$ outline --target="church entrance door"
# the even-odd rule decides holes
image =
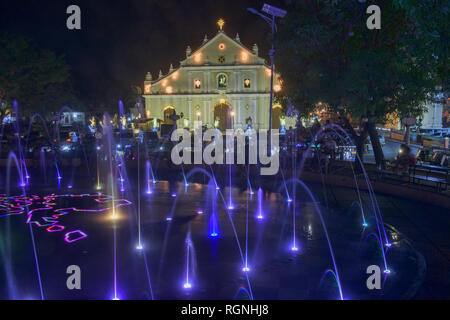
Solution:
[[[174,120],[171,119],[171,116],[175,115],[175,109],[172,107],[168,107],[164,109],[164,124],[174,125]]]
[[[231,109],[227,104],[222,103],[217,105],[216,105],[214,109],[214,124],[222,131],[224,131],[231,128],[231,117],[230,113]]]

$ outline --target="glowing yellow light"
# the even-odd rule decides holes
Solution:
[[[196,63],[200,63],[201,61],[201,57],[202,57],[201,53],[197,53],[196,55],[195,53],[194,60]]]
[[[144,87],[144,92],[146,93],[150,93],[151,91],[151,84],[146,84]]]
[[[150,110],[146,110],[146,117],[149,118],[150,116]]]
[[[168,82],[166,79],[162,81],[161,84],[163,87],[166,87]]]
[[[225,25],[225,21],[221,18],[222,19],[219,19],[217,23],[221,31],[222,29],[223,31],[223,26]]]
[[[241,54],[241,59],[244,63],[245,62],[248,60],[248,55],[244,50]]]
[[[195,89],[200,89],[201,87],[201,80],[197,79],[194,81],[194,85]]]
[[[280,92],[281,90],[281,86],[278,84],[274,86],[274,91],[276,92]]]
[[[166,93],[168,94],[172,94],[173,92],[173,88],[170,86],[169,85],[166,89]]]
[[[220,50],[224,50],[226,47],[227,46],[223,43],[220,43],[218,47],[219,47]]]
[[[173,72],[172,79],[176,80],[178,77],[178,71],[174,73]]]
[[[267,68],[266,67],[266,72],[267,76],[269,76],[270,78],[271,74],[271,69]]]
[[[231,113],[232,118],[233,117],[235,116],[235,112],[233,110]]]
[[[225,99],[221,99],[218,101],[222,104],[225,104]]]
[[[201,112],[197,112],[197,116],[200,116],[201,114]]]

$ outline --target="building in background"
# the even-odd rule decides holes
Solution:
[[[245,129],[250,126],[255,129],[267,129],[269,124],[270,84],[271,72],[270,67],[266,65],[265,60],[258,55],[258,46],[254,44],[251,50],[242,44],[238,34],[233,38],[229,37],[222,29],[224,23],[219,23],[220,29],[216,35],[210,40],[205,36],[202,46],[193,52],[188,45],[185,58],[176,69],[171,65],[168,74],[164,75],[160,70],[157,80],[153,80],[151,74],[147,73],[144,83],[144,97],[146,114],[149,118],[157,119],[158,123],[173,125],[175,120],[178,127],[194,129],[194,121],[200,121],[209,128],[217,127],[222,130],[230,128],[240,128]],[[283,110],[280,104],[273,104],[273,128],[280,128],[283,115]],[[274,82],[274,92],[280,92],[282,81],[275,73]],[[175,115],[180,117],[177,121]]]
[[[421,124],[421,129],[438,129],[443,128],[443,104],[439,102],[428,102],[426,106],[427,106],[427,110],[423,115]]]
[[[448,111],[448,101],[445,103],[433,101],[426,102],[426,110],[422,116],[417,119],[417,124],[420,125],[420,129],[440,129],[446,127],[447,123],[447,119]],[[382,125],[377,125],[388,129],[399,130],[403,129],[400,119],[396,113],[387,115],[387,119],[386,123]]]
[[[61,115],[60,124],[62,127],[71,126],[77,123],[81,125],[85,124],[85,113],[83,112],[63,112]]]

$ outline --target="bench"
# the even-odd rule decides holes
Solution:
[[[398,182],[408,183],[409,181],[407,178],[405,181],[405,178],[409,177],[409,174],[406,173],[402,174],[396,173],[395,171],[387,169],[383,169],[385,170],[380,170],[378,171],[380,180],[387,179],[394,180]]]
[[[443,179],[435,177],[426,176],[414,174],[412,175],[410,175],[410,183],[412,179],[412,183],[416,183],[416,180],[419,185],[421,181],[426,181],[431,182],[436,184],[437,191],[439,192],[447,190],[447,185],[448,183],[446,179]],[[445,188],[442,188],[442,186],[445,186]]]

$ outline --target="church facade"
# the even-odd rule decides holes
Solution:
[[[241,128],[245,130],[250,126],[254,129],[268,129],[269,123],[270,88],[271,72],[270,68],[258,54],[258,48],[256,44],[250,50],[241,43],[238,35],[234,38],[229,37],[222,29],[223,23],[220,29],[212,39],[208,40],[206,36],[201,47],[193,51],[188,45],[185,58],[175,70],[171,64],[168,74],[164,75],[160,71],[157,79],[153,80],[151,74],[147,73],[144,83],[144,98],[147,118],[157,119],[160,124],[173,124],[176,120],[178,128],[186,128],[193,129],[196,121],[200,121],[209,128],[219,128],[220,130]],[[272,128],[280,128],[280,122],[283,116],[283,111],[281,105],[273,103]],[[274,77],[274,93],[280,91],[282,82],[275,72]]]

